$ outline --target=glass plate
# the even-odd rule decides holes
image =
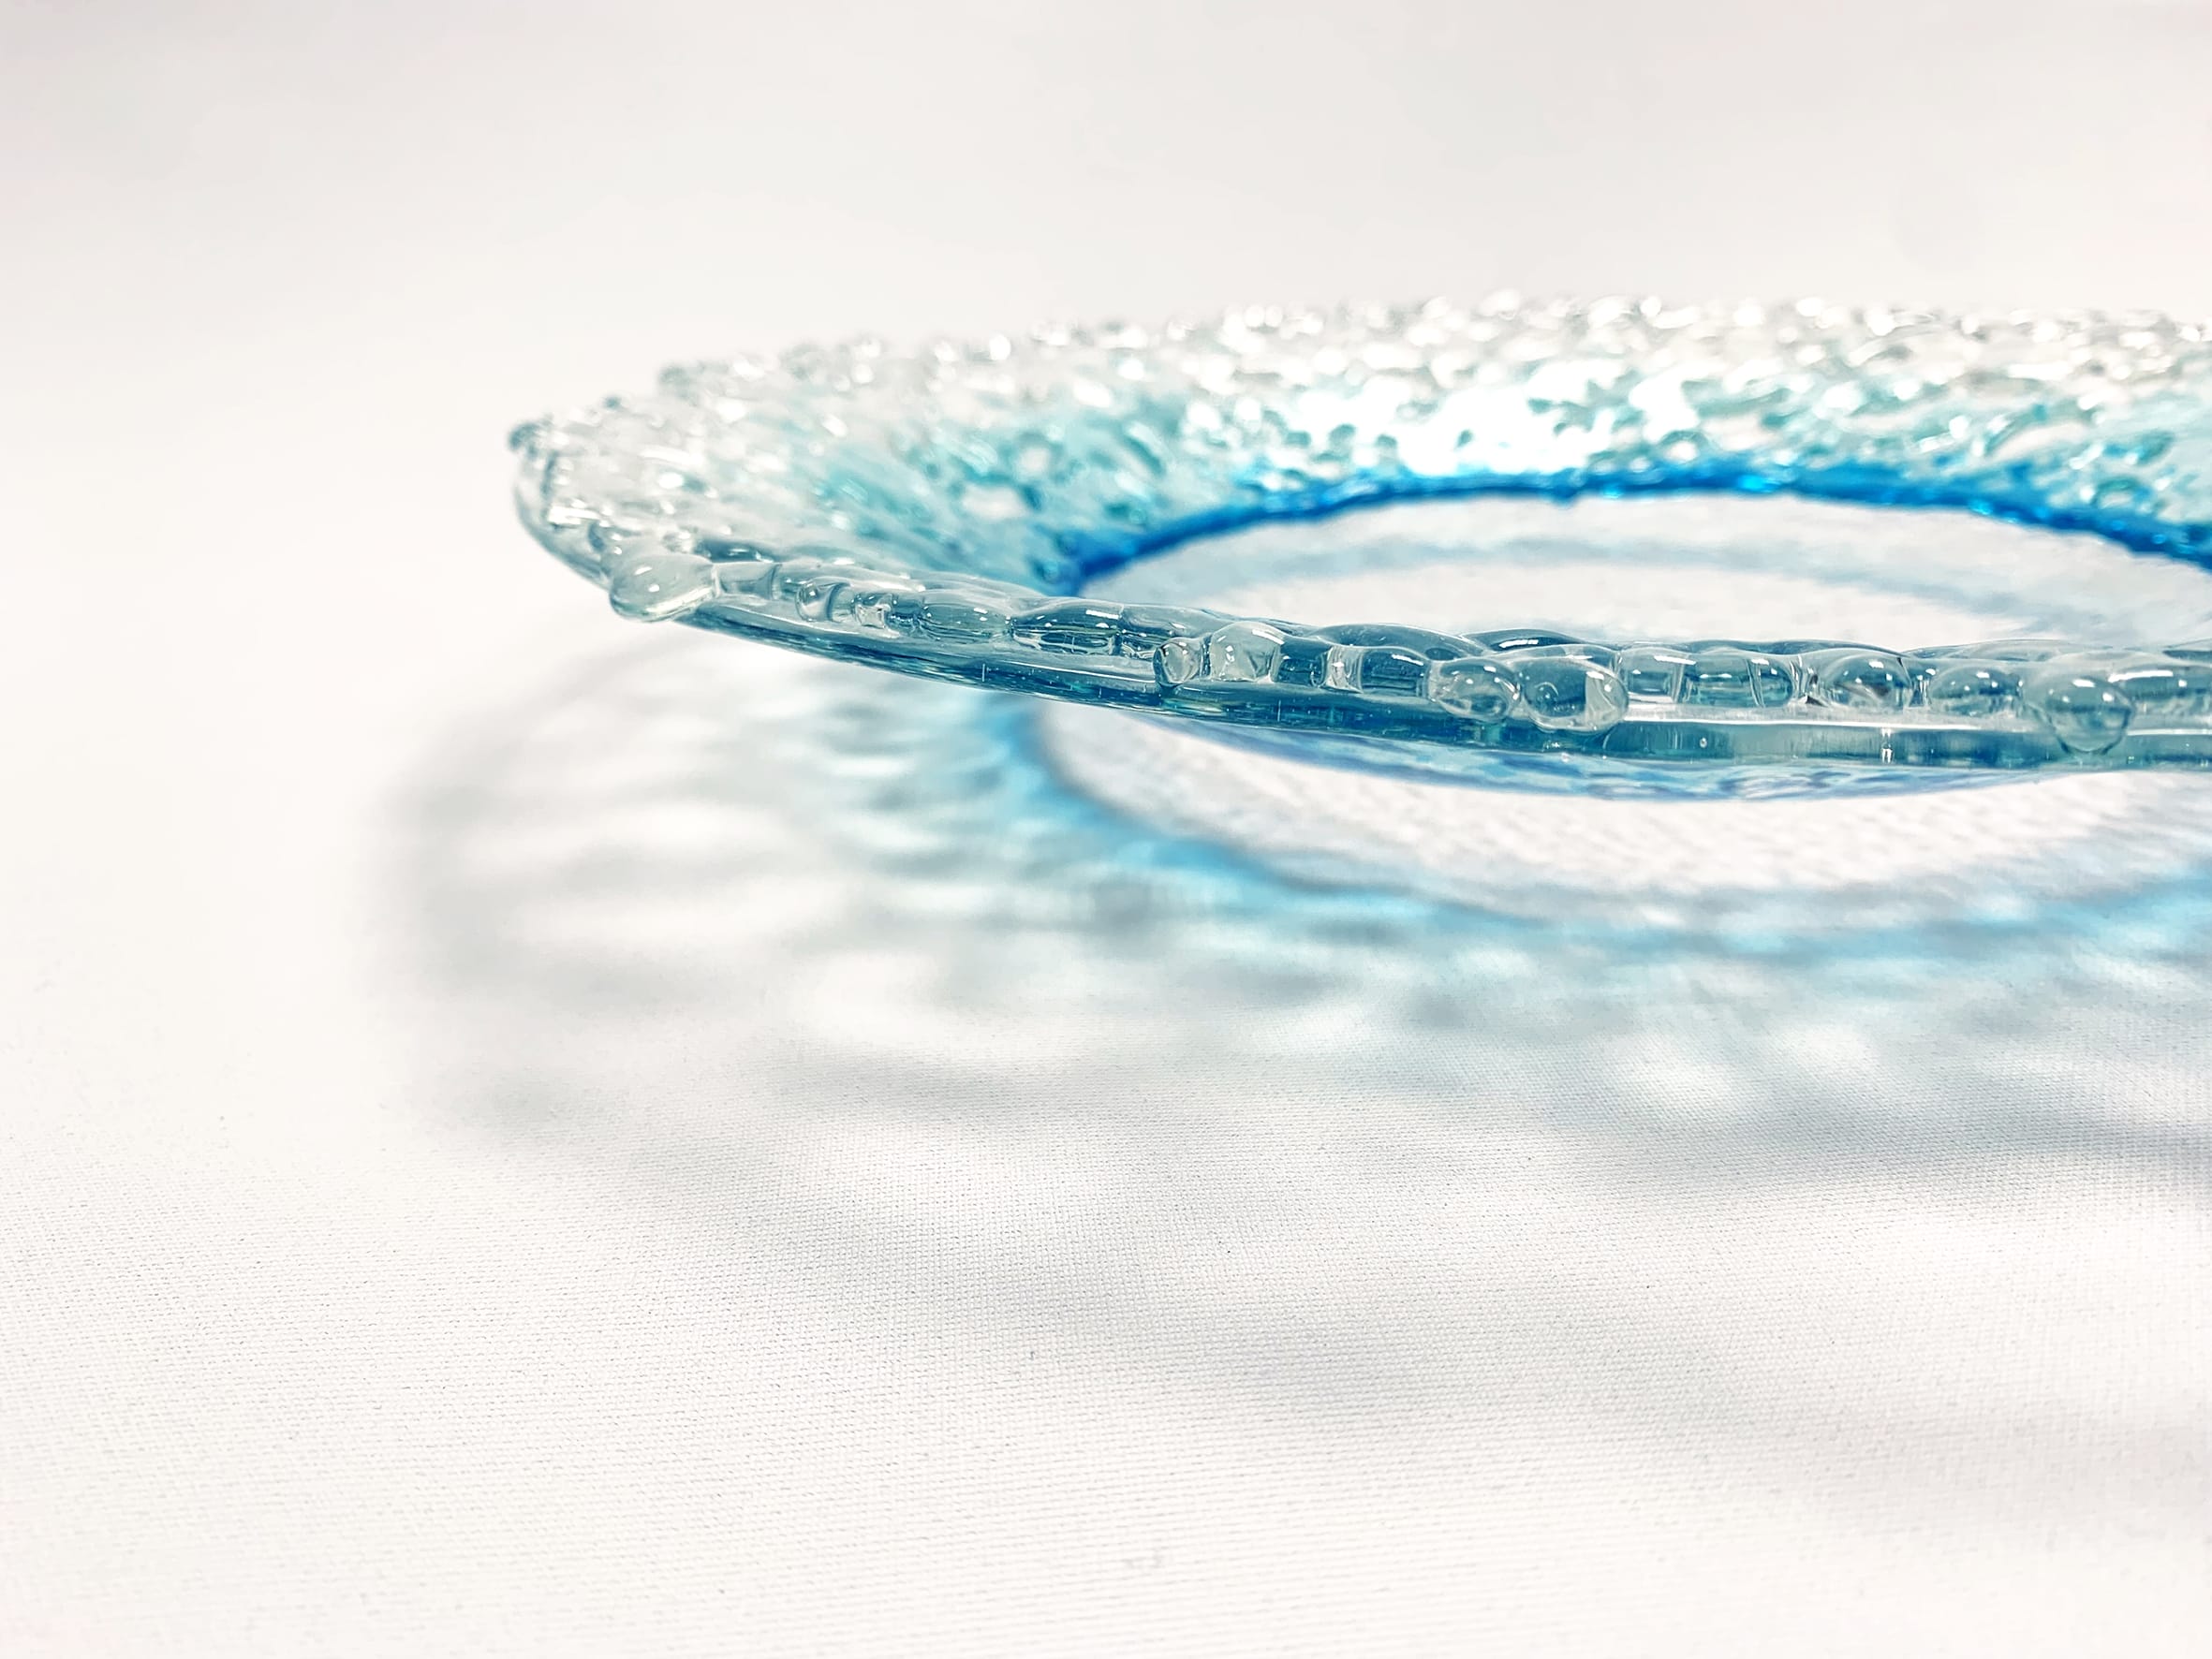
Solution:
[[[679,622],[872,666],[1207,723],[1247,742],[1379,767],[1630,792],[1689,777],[1725,792],[1898,768],[1997,771],[2212,764],[2212,588],[2113,605],[2111,567],[2212,566],[2212,349],[2205,328],[2151,316],[1948,316],[1822,305],[1684,307],[1621,300],[1530,305],[1506,295],[1473,305],[1237,310],[1206,324],[1069,329],[895,353],[874,341],[667,370],[656,391],[516,430],[521,512],[536,536],[638,620]],[[1967,541],[1990,521],[2032,531],[2036,550],[1981,553],[1978,581],[2001,592],[2010,562],[2033,567],[2063,631],[1959,642],[1764,636],[1747,624],[1692,637],[1560,627],[1524,613],[1469,617],[1417,586],[1402,617],[1316,623],[1117,594],[1142,562],[1256,525],[1309,526],[1354,509],[1451,496],[1564,505],[1682,495],[1790,497],[1869,510],[1859,578],[1896,583],[1926,560],[1884,529],[1907,520],[1923,547]],[[1814,555],[1784,536],[1734,580],[1836,565],[1835,536]],[[2079,566],[2077,593],[2040,567],[2054,554]],[[1476,562],[1495,551],[1479,526],[1452,551]]]

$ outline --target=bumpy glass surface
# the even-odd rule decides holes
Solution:
[[[1202,326],[1075,328],[895,354],[872,342],[668,370],[656,392],[517,430],[522,514],[546,547],[607,588],[614,609],[880,667],[1209,722],[1260,743],[1433,771],[1563,765],[1626,793],[1650,771],[1750,777],[1760,771],[2212,766],[2212,611],[2175,603],[2148,621],[2076,606],[2061,636],[1951,640],[1602,635],[1503,613],[1467,624],[1420,596],[1405,617],[1320,624],[1115,595],[1116,580],[1145,557],[1250,525],[1310,522],[1358,507],[1456,495],[1566,503],[1688,492],[1806,497],[1936,523],[2010,520],[2074,551],[2087,586],[2118,550],[2212,567],[2212,335],[2159,316],[1954,316],[1823,306],[1686,308],[1627,301],[1529,306],[1504,296],[1473,306],[1239,311]]]

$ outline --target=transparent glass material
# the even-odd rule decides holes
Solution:
[[[1468,628],[1420,603],[1405,620],[1317,624],[1092,592],[1149,555],[1241,526],[1320,519],[1357,507],[1451,494],[1569,500],[1693,492],[1792,495],[1919,515],[1966,512],[2071,535],[2088,546],[2212,566],[2212,335],[2160,316],[1938,316],[1823,306],[1676,308],[1645,300],[1529,305],[1505,295],[1470,306],[1237,311],[1202,326],[1069,328],[897,354],[872,341],[668,370],[656,391],[516,430],[521,512],[536,536],[636,620],[680,622],[877,667],[1213,723],[1273,746],[1439,769],[1526,757],[1749,775],[1762,769],[2212,767],[2212,625],[2146,639],[2136,630],[1981,640],[1586,637],[1505,613]]]

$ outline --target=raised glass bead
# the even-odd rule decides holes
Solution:
[[[1885,652],[1848,650],[1818,653],[1805,659],[1810,677],[1809,692],[1817,700],[1834,707],[1880,712],[1902,711],[1910,703],[1914,679],[1899,657]]]
[[[658,548],[618,555],[610,571],[609,600],[615,612],[634,620],[661,621],[684,615],[715,596],[716,590],[715,567],[709,561],[686,552]]]
[[[897,632],[930,640],[965,643],[1002,637],[1010,619],[1009,609],[994,597],[951,590],[935,590],[896,597],[884,608],[884,624]]]
[[[1331,688],[1387,697],[1423,697],[1432,658],[1424,653],[1400,646],[1335,645],[1328,651],[1324,678]]]
[[[847,586],[857,567],[810,559],[795,559],[779,565],[770,590],[774,598],[788,606],[804,620],[819,620],[828,616],[833,599]]]
[[[765,598],[771,591],[778,562],[767,549],[756,542],[730,537],[700,537],[692,550],[712,563],[718,598],[744,601]]]
[[[2060,663],[2040,668],[2023,677],[2020,692],[2021,705],[2051,729],[2070,751],[2096,755],[2113,747],[2126,735],[2133,712],[2129,698],[2096,669]]]
[[[1678,697],[1683,703],[1709,707],[1765,708],[1785,706],[1797,692],[1797,679],[1788,660],[1770,653],[1729,647],[1718,647],[1698,652],[1680,668]]]
[[[1631,699],[1671,700],[1678,697],[1685,668],[1694,660],[1694,653],[1674,647],[1657,645],[1635,645],[1617,653],[1615,668]]]
[[[830,597],[827,615],[832,622],[873,629],[888,630],[890,607],[898,600],[922,595],[922,585],[910,579],[881,572],[855,568],[847,572],[847,580]]]
[[[1344,649],[1319,636],[1307,634],[1287,634],[1276,667],[1276,679],[1278,683],[1305,688],[1349,688],[1336,686],[1337,656]]]
[[[1261,623],[1240,622],[1219,628],[1205,638],[1205,679],[1215,682],[1236,683],[1266,682],[1274,678],[1286,636],[1278,629]]]
[[[1010,639],[1033,649],[1062,653],[1085,654],[1113,654],[1117,649],[1127,607],[1113,602],[1074,598],[1036,607],[1011,619],[1007,629]]]
[[[715,563],[714,570],[717,597],[745,603],[764,603],[772,594],[777,565],[774,560],[764,558]]]
[[[1629,698],[1618,676],[1608,668],[1557,656],[1515,664],[1523,702],[1530,718],[1541,727],[1553,730],[1592,732],[1606,730],[1616,725],[1626,712]]]
[[[1203,638],[1175,637],[1162,641],[1155,648],[1154,658],[1156,679],[1164,690],[1186,685],[1200,679],[1204,673],[1205,647]]]
[[[1511,668],[1492,656],[1453,659],[1431,665],[1426,690],[1431,700],[1467,719],[1490,725],[1504,720],[1512,713],[1518,693],[1518,681]]]
[[[1966,662],[1941,668],[1923,684],[1923,700],[1931,712],[1952,719],[1985,719],[2011,712],[2014,708],[2019,688],[2019,677],[2014,668],[2001,664]]]

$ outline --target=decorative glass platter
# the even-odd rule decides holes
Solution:
[[[1948,316],[1822,305],[1684,307],[1624,300],[1530,304],[1504,295],[1473,305],[1239,310],[1200,326],[1068,328],[897,353],[874,341],[669,369],[655,392],[517,429],[520,509],[536,537],[637,620],[671,621],[876,667],[1195,721],[1240,741],[1360,765],[1533,783],[1718,792],[1914,768],[1965,772],[2212,766],[2212,611],[2201,578],[2212,560],[2212,331],[2152,316]],[[1721,563],[1724,582],[1817,564],[1830,578],[1927,588],[1942,561],[1915,548],[1983,537],[1966,582],[2045,624],[2026,637],[1942,639],[1590,631],[1482,607],[1482,523],[1462,524],[1475,573],[1446,603],[1416,585],[1394,618],[1315,622],[1120,594],[1149,559],[1252,527],[1358,551],[1333,523],[1353,509],[1464,497],[1562,508],[1667,496],[1787,498],[1838,509],[1818,551],[1790,534]],[[2155,574],[2177,564],[2198,586],[2168,591]]]

